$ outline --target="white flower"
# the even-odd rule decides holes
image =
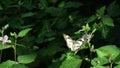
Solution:
[[[84,34],[81,39],[83,41],[85,41],[89,39],[88,35],[86,34]]]
[[[11,40],[8,40],[8,36],[6,34],[4,37],[0,37],[0,42],[1,40],[3,45],[7,43],[11,43]]]

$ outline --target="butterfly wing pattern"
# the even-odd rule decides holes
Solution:
[[[68,48],[72,49],[71,50],[71,51],[75,51],[79,49],[83,42],[83,41],[76,40],[78,41],[72,40],[72,38],[71,37],[65,34],[63,34],[63,36],[67,44]]]

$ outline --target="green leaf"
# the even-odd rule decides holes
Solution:
[[[80,68],[82,61],[82,60],[73,56],[69,56],[69,58],[67,55],[67,59],[61,63],[60,67],[58,68]]]
[[[101,66],[97,65],[98,66],[90,67],[91,68],[107,68],[105,66]]]
[[[107,16],[106,16],[102,18],[102,21],[104,25],[110,26],[114,26],[113,19],[111,17]]]
[[[113,60],[119,55],[120,51],[115,45],[108,45],[101,47],[97,49],[96,50],[98,57],[102,57],[100,58],[105,57],[111,57],[112,61]]]
[[[59,3],[58,7],[64,7],[65,5],[65,1],[63,1]]]
[[[34,15],[36,14],[32,12],[28,12],[21,15],[22,18],[29,17]]]
[[[14,64],[16,64],[16,62],[14,61],[8,60],[0,64],[0,68],[9,68]]]
[[[31,28],[27,28],[23,30],[18,33],[18,37],[23,37],[31,30],[33,29]]]
[[[116,68],[120,68],[120,64],[116,66],[113,67]]]
[[[104,26],[100,29],[102,29],[102,34],[103,38],[107,39],[106,38],[108,37],[109,29],[107,26]]]
[[[98,58],[94,58],[91,62],[92,65],[94,66],[99,65],[103,65],[109,63],[108,59],[107,59],[104,57],[100,58],[102,57],[96,57]]]
[[[96,11],[98,15],[103,16],[105,12],[106,7],[104,6],[102,7]]]
[[[114,61],[116,64],[120,64],[120,53],[115,59]]]
[[[7,49],[12,47],[13,46],[8,44],[2,45],[2,44],[0,41],[0,50]]]
[[[65,4],[65,8],[78,8],[83,5],[81,4],[83,3],[77,2],[72,1],[74,2],[72,2],[70,1]]]
[[[11,68],[28,68],[28,67],[22,64],[15,64],[10,67]]]
[[[18,58],[17,58],[19,63],[24,63],[25,64],[33,62],[36,58],[36,54],[32,53],[34,54],[22,55],[18,56]]]
[[[95,21],[97,18],[97,16],[93,15],[91,16],[87,19],[86,23],[89,23]]]

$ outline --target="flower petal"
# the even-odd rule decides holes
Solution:
[[[7,41],[8,40],[8,36],[6,34],[4,37],[4,41]]]
[[[11,43],[11,40],[7,40],[6,42]]]
[[[83,41],[88,40],[88,36],[89,35],[85,34],[83,35],[81,40]]]
[[[3,39],[3,37],[0,37],[0,41],[4,40]]]

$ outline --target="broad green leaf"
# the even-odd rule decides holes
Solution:
[[[36,54],[32,53],[34,54],[21,55],[17,57],[19,58],[17,58],[19,63],[24,63],[25,64],[33,62],[36,58]]]
[[[82,60],[81,59],[74,56],[68,55],[67,56],[66,60],[64,60],[61,64],[59,68],[80,68],[81,64],[82,64]]]
[[[8,60],[0,64],[0,68],[9,68],[13,65],[17,63],[14,61]]]
[[[120,53],[115,59],[114,61],[116,64],[120,64]]]
[[[18,37],[23,37],[31,30],[33,29],[31,28],[27,28],[23,30],[18,33]]]
[[[12,47],[13,46],[8,44],[2,45],[2,44],[0,41],[0,50],[7,49]]]
[[[103,65],[109,63],[108,59],[107,59],[104,57],[100,58],[102,57],[96,57],[98,58],[94,58],[91,62],[92,65],[94,66],[99,65]]]
[[[91,68],[107,68],[105,66],[101,66],[97,65],[98,66],[90,67]]]
[[[36,14],[32,12],[28,12],[21,15],[22,18],[29,17],[34,15]]]
[[[60,62],[54,62],[47,68],[59,68],[60,64]]]
[[[108,16],[104,16],[102,19],[103,24],[109,26],[114,26],[113,19],[112,18]]]
[[[28,68],[28,67],[22,64],[15,64],[10,67],[11,68]]]
[[[102,7],[96,11],[98,15],[103,16],[105,12],[106,7],[104,6]]]
[[[114,45],[105,45],[107,46],[103,46],[97,49],[96,50],[98,57],[102,57],[100,58],[105,57],[111,57],[112,61],[113,60],[120,54],[120,50]]]
[[[65,8],[78,8],[83,5],[81,4],[83,3],[77,2],[70,2],[72,1],[68,2],[65,4]]]
[[[115,68],[120,68],[120,64],[115,66],[113,67]]]
[[[86,23],[89,23],[95,21],[97,18],[97,16],[93,15],[91,16],[87,19]]]
[[[106,26],[104,26],[100,29],[102,29],[102,35],[104,39],[105,37],[105,40],[108,36],[109,28]]]

